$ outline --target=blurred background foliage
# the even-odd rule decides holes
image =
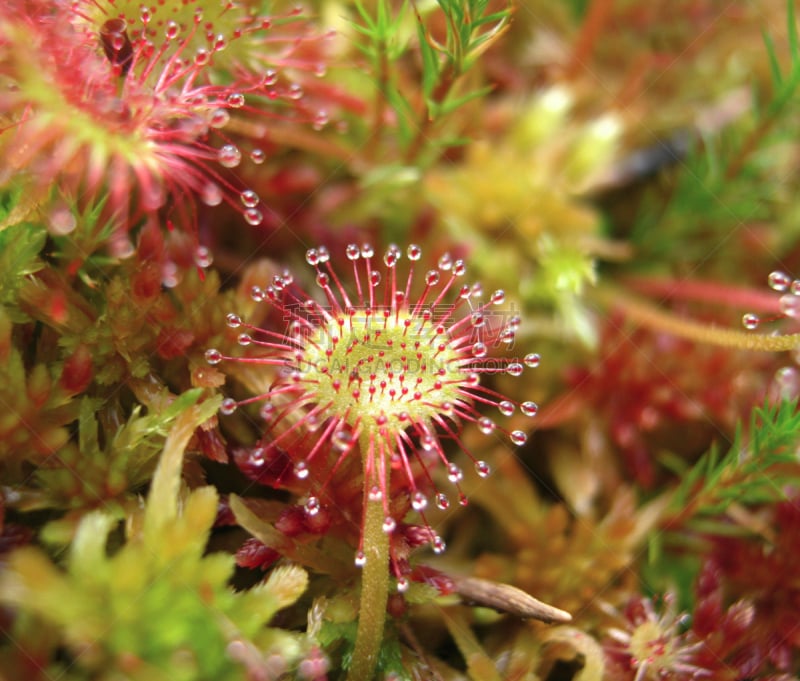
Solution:
[[[224,371],[204,360],[210,346],[234,357],[245,354],[225,316],[233,313],[281,334],[287,325],[253,301],[249,291],[290,269],[299,285],[313,283],[302,257],[314,245],[341,255],[348,243],[420,244],[431,267],[446,251],[463,258],[486,291],[505,290],[508,314],[522,318],[512,353],[540,353],[541,365],[520,381],[498,374],[489,386],[501,394],[542,405],[536,420],[510,419],[532,437],[517,451],[466,423],[461,441],[495,473],[462,482],[470,505],[434,515],[449,550],[441,556],[406,546],[411,588],[391,595],[376,678],[453,680],[794,679],[800,664],[797,534],[800,529],[797,320],[800,316],[799,177],[800,169],[800,29],[792,0],[516,0],[316,0],[302,7],[263,0],[163,2],[152,8],[115,0],[11,0],[0,16],[0,679],[344,679],[353,654],[360,588],[351,539],[300,517],[304,486],[284,475],[285,460],[257,449],[261,426],[249,417],[219,418],[220,397],[264,394],[278,374],[238,365]],[[457,596],[462,576],[514,586],[573,615],[571,624],[546,625]]]

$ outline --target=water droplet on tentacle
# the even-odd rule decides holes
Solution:
[[[754,330],[759,327],[760,320],[759,316],[753,313],[745,313],[742,318],[742,324],[745,329],[750,330]]]
[[[796,319],[800,319],[800,296],[794,295],[790,293],[782,295],[779,301],[779,304],[781,312],[788,317]]]
[[[518,446],[524,445],[527,441],[527,435],[524,431],[518,430],[514,430],[510,435],[512,443]]]
[[[218,155],[218,160],[221,165],[227,168],[233,168],[238,166],[241,161],[241,152],[235,145],[227,144],[220,148]]]
[[[786,292],[792,282],[792,278],[784,272],[780,271],[772,271],[768,277],[768,285],[774,290],[780,292]]]

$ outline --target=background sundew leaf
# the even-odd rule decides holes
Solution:
[[[800,27],[795,1],[433,0],[316,0],[304,8],[289,0],[8,0],[0,5],[0,631],[0,678],[29,681],[383,681],[787,679],[800,668],[797,609],[800,598],[800,98]]]

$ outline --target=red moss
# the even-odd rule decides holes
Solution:
[[[61,387],[69,394],[76,394],[84,392],[91,383],[93,376],[93,363],[90,349],[83,343],[77,345],[75,349],[70,356],[66,359],[64,363],[60,380]]]
[[[159,333],[156,343],[157,353],[164,359],[171,359],[185,355],[193,343],[195,339],[194,333],[186,329],[174,328],[164,328]]]
[[[771,366],[769,358],[759,358],[749,354],[746,361],[737,353],[725,348],[698,345],[689,341],[642,329],[629,330],[621,317],[615,317],[609,321],[603,333],[597,362],[588,366],[574,367],[566,372],[571,391],[568,400],[572,406],[570,418],[591,418],[601,426],[614,450],[619,452],[627,475],[645,488],[653,489],[661,473],[656,466],[655,455],[665,448],[690,458],[704,452],[715,437],[732,433],[739,419],[764,398],[765,368]]]
[[[252,569],[266,570],[270,567],[280,558],[280,554],[273,549],[265,545],[256,538],[250,538],[240,547],[236,553],[236,564],[241,567]]]
[[[790,673],[800,665],[800,630],[797,626],[797,613],[800,609],[800,586],[797,581],[797,566],[800,562],[800,549],[797,539],[800,528],[800,509],[795,498],[776,505],[774,511],[775,540],[770,545],[760,539],[736,537],[715,537],[711,539],[712,551],[701,572],[696,586],[697,600],[693,629],[707,642],[702,664],[718,670],[719,678],[744,678],[778,672]],[[729,669],[737,670],[735,676]]]

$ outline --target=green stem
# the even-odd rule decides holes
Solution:
[[[389,536],[383,529],[384,515],[382,503],[366,500],[364,526],[364,550],[366,562],[362,570],[362,579],[358,626],[354,651],[348,677],[348,681],[369,681],[373,679],[375,668],[383,639],[389,588]],[[362,435],[360,446],[365,465],[370,458],[368,454],[370,445]],[[365,469],[364,484],[368,484],[369,477]]]

